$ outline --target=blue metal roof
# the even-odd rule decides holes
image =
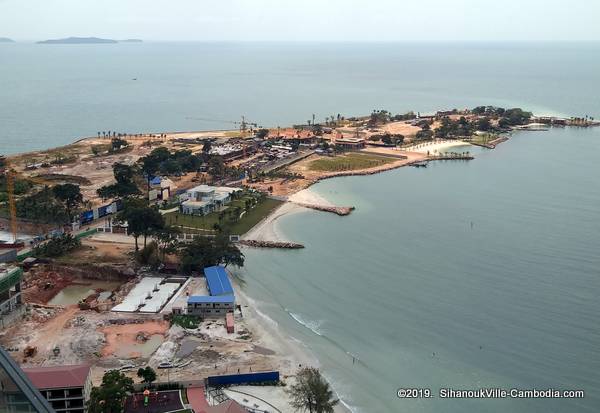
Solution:
[[[151,185],[157,185],[161,184],[162,180],[163,179],[159,176],[156,176],[150,181]]]
[[[208,267],[204,269],[205,276],[209,293],[211,296],[232,295],[234,294],[233,288],[231,284],[227,273],[224,267],[220,266],[214,266],[212,267]]]
[[[232,295],[223,295],[221,296],[191,296],[187,299],[188,304],[201,303],[205,304],[216,303],[234,303],[236,298]]]

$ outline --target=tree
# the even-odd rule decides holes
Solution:
[[[161,254],[163,262],[164,261],[166,254],[172,254],[177,252],[178,240],[178,236],[181,232],[177,227],[169,226],[165,226],[165,227],[156,231],[153,235],[156,240],[158,245],[159,251]]]
[[[415,139],[418,140],[427,140],[432,138],[433,134],[434,133],[430,130],[428,129],[424,129],[416,133]]]
[[[135,175],[135,168],[129,165],[119,163],[115,163],[113,166],[113,172],[116,182],[115,184],[107,185],[102,187],[97,190],[98,195],[103,199],[106,199],[118,197],[125,197],[139,194],[140,192],[133,179]]]
[[[212,148],[212,143],[209,139],[205,140],[202,148],[202,152],[207,155],[209,154]]]
[[[186,244],[180,249],[179,254],[181,258],[181,271],[188,274],[194,271],[200,271],[207,267],[222,264],[226,266],[230,264],[240,266],[244,266],[244,256],[237,246],[231,242],[228,234],[220,233],[216,237],[211,238],[200,236],[190,243]]]
[[[270,130],[262,128],[264,129],[259,129],[256,133],[256,137],[260,139],[264,139],[269,135],[269,131]]]
[[[209,161],[209,172],[211,176],[216,177],[221,177],[225,175],[226,168],[224,162],[223,158],[220,156],[211,156],[211,157]]]
[[[334,413],[334,408],[340,401],[334,397],[334,394],[329,385],[316,368],[307,367],[300,369],[296,376],[296,382],[287,391],[291,398],[291,403],[292,407],[299,411],[307,411],[311,413]]]
[[[83,196],[78,185],[68,183],[64,184],[60,184],[53,187],[53,192],[56,199],[64,205],[69,221],[72,221],[73,217],[73,211],[82,204],[83,200]]]
[[[113,138],[111,141],[111,146],[109,150],[109,152],[115,152],[120,150],[128,146],[129,144],[126,140],[119,138]]]
[[[139,252],[138,239],[140,236],[144,236],[144,247],[146,247],[147,237],[152,235],[163,229],[165,225],[164,218],[156,208],[147,206],[144,199],[137,198],[129,198],[125,200],[123,209],[118,215],[118,219],[128,223],[128,234],[133,236],[135,240],[135,250]]]
[[[104,374],[101,385],[92,389],[87,406],[88,413],[119,413],[123,411],[123,406],[127,393],[133,391],[133,380],[127,377],[122,373],[112,369]]]
[[[56,198],[52,189],[46,186],[41,190],[33,194],[21,198],[16,202],[17,216],[28,219],[33,221],[60,225],[70,223],[65,207]]]
[[[156,373],[151,367],[147,366],[148,367],[138,369],[137,374],[137,376],[143,379],[141,383],[145,383],[149,385],[156,380],[157,376]]]
[[[476,124],[477,126],[477,130],[482,131],[488,131],[492,128],[490,120],[488,117],[483,117],[478,119]]]

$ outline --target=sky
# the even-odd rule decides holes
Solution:
[[[196,0],[0,0],[0,37],[9,37],[18,40],[39,40],[72,36],[92,36],[118,39],[133,38],[161,41],[177,40],[192,41],[581,41],[600,41],[600,25],[596,23],[600,12],[600,0],[505,0],[497,1],[475,0]]]

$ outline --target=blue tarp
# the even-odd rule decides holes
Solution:
[[[214,266],[212,267],[208,267],[204,269],[205,276],[209,293],[212,296],[233,295],[234,292],[227,273],[224,267],[218,266]]]
[[[154,177],[150,182],[151,185],[157,185],[161,184],[162,180],[162,178],[158,176],[156,177]]]

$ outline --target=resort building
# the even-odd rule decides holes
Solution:
[[[0,268],[0,317],[1,325],[4,326],[5,320],[11,319],[10,315],[18,309],[21,308],[22,303],[21,294],[21,283],[23,276],[23,271],[17,267],[9,267],[2,265]]]
[[[57,413],[85,413],[86,409],[85,405],[89,398],[92,387],[91,380],[91,365],[64,365],[60,366],[27,368],[22,370],[31,382],[39,391]]]
[[[235,308],[235,298],[233,289],[226,270],[221,266],[214,266],[203,269],[209,294],[208,296],[190,296],[187,301],[187,314],[203,317],[223,317],[227,314],[233,312]]]
[[[352,138],[349,137],[345,138],[340,138],[335,140],[335,145],[344,149],[349,150],[354,150],[361,149],[365,147],[365,139],[359,138]]]
[[[223,207],[231,202],[233,193],[240,191],[242,190],[238,188],[222,187],[216,187],[205,185],[200,185],[187,191],[179,197],[181,204],[180,208],[182,213],[190,215],[205,215],[216,211],[220,211]]]

